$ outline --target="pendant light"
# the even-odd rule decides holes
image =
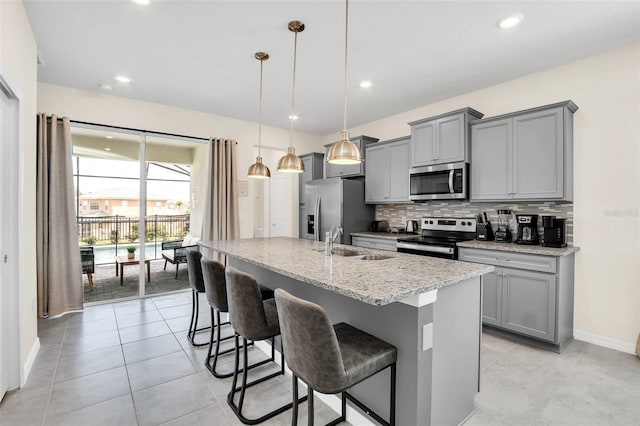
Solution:
[[[345,27],[345,46],[344,69],[344,105],[343,126],[340,141],[332,145],[328,154],[327,162],[331,164],[349,165],[362,163],[364,160],[362,152],[359,147],[350,141],[346,123],[347,117],[347,58],[348,36],[348,0],[346,0]]]
[[[300,21],[290,21],[288,24],[288,29],[294,33],[294,44],[293,67],[293,77],[291,101],[290,128],[290,145],[288,148],[288,153],[279,160],[277,167],[277,171],[291,173],[300,173],[304,172],[304,163],[295,153],[295,148],[293,142],[294,110],[294,96],[295,92],[296,70],[297,48],[297,39],[298,33],[304,31],[305,25]]]
[[[248,177],[253,178],[266,179],[272,177],[269,168],[263,164],[261,154],[261,136],[262,114],[262,92],[263,70],[263,62],[269,59],[269,55],[264,52],[256,52],[254,55],[256,59],[260,61],[260,74],[259,107],[259,120],[258,143],[258,157],[256,157],[256,162],[249,167],[248,172]]]

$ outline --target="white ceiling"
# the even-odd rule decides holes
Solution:
[[[296,19],[305,22],[306,30],[299,35],[296,98],[296,129],[322,135],[340,132],[342,124],[344,1],[213,1],[151,0],[150,6],[143,7],[126,0],[81,1],[23,0],[44,62],[39,68],[38,81],[99,92],[101,82],[114,87],[110,94],[160,103],[258,122],[259,63],[252,55],[263,49],[272,56],[264,65],[264,124],[287,128],[291,93],[293,46],[293,34],[286,29],[288,21]],[[349,47],[348,126],[351,127],[627,44],[640,41],[640,1],[350,1]],[[524,14],[523,24],[512,30],[499,30],[495,24],[500,17],[517,12]],[[127,86],[113,80],[116,74],[127,74],[133,81]],[[370,89],[360,89],[358,82],[368,78],[374,83]]]

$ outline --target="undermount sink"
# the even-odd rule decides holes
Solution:
[[[359,255],[355,258],[362,260],[383,260],[391,258],[393,258],[393,256],[383,255],[377,254],[374,254],[370,255]]]
[[[353,256],[362,255],[362,253],[358,251],[354,250],[347,249],[341,248],[334,248],[333,253],[333,254],[346,257],[349,256]]]

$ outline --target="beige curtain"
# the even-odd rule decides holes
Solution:
[[[75,218],[72,164],[72,145],[70,131],[70,122],[68,118],[59,119],[54,115],[47,119],[46,114],[39,113],[37,124],[36,240],[38,303],[38,314],[41,318],[58,315],[69,311],[80,310],[83,306],[83,293],[80,257]]]
[[[239,230],[238,195],[237,180],[236,149],[236,142],[232,140],[220,139],[210,139],[208,156],[207,177],[205,184],[205,201],[202,225],[201,239],[205,241],[226,240],[236,239],[240,237]],[[224,256],[218,254],[218,260],[225,262]]]

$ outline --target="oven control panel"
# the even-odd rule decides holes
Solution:
[[[476,218],[453,218],[431,217],[423,217],[421,221],[421,226],[422,230],[435,230],[448,231],[471,232],[475,232],[476,228]]]

